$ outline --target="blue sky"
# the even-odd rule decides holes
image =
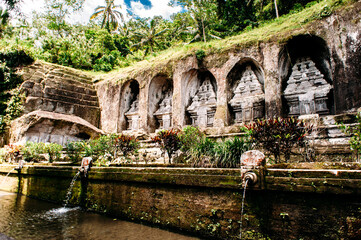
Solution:
[[[171,7],[169,5],[170,0],[115,0],[115,4],[123,6],[121,10],[125,16],[128,10],[139,17],[145,17],[162,16],[168,20],[172,14],[182,11],[181,6]],[[69,17],[68,21],[72,23],[80,23],[84,24],[88,23],[90,16],[94,11],[95,8],[100,5],[103,6],[105,5],[105,0],[85,0],[84,6],[81,12],[74,13]],[[44,0],[23,0],[20,6],[21,11],[30,19],[33,11],[39,12],[44,11]],[[0,0],[0,4],[2,1]]]
[[[146,7],[150,8],[152,5],[153,4],[149,1],[151,0],[140,0],[141,3]],[[134,1],[130,0],[125,0],[124,2],[129,6],[131,6],[131,2],[136,2],[133,0]]]

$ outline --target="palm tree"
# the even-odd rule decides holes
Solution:
[[[122,13],[115,9],[119,8],[121,8],[121,5],[114,5],[114,0],[105,0],[106,2],[106,6],[99,6],[95,8],[95,12],[91,15],[90,20],[94,19],[100,16],[102,16],[102,21],[101,28],[107,28],[108,30],[109,31],[117,29],[119,24],[119,19],[123,21],[124,23],[124,18]]]
[[[151,20],[149,24],[145,21],[139,21],[140,27],[139,26],[140,31],[137,31],[133,33],[133,39],[139,43],[137,43],[132,45],[132,47],[139,48],[144,47],[145,49],[145,54],[146,56],[149,52],[153,52],[155,47],[161,48],[160,43],[159,45],[158,39],[160,39],[165,32],[169,30],[168,28],[162,29],[159,28],[159,23],[160,23],[159,19],[155,18]]]

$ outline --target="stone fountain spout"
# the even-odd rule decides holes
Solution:
[[[17,167],[15,167],[15,170],[19,171],[19,173],[24,166],[25,162],[24,160],[19,160],[19,163]]]
[[[259,178],[257,174],[255,173],[259,173],[261,167],[265,165],[265,155],[261,152],[257,150],[251,150],[242,154],[241,159],[241,172],[242,184],[242,188],[246,188],[248,186],[254,186],[260,182]]]
[[[88,172],[90,171],[92,164],[92,158],[90,157],[84,157],[82,160],[80,170],[81,173],[83,173],[83,176],[86,177],[88,176]]]
[[[251,186],[255,185],[258,181],[258,178],[256,173],[252,171],[249,171],[245,173],[242,180],[242,187]]]

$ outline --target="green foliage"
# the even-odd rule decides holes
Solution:
[[[0,148],[0,164],[1,164],[5,162],[6,162],[7,158],[7,152],[5,148]]]
[[[47,153],[49,158],[49,162],[52,163],[52,162],[60,160],[61,156],[61,154],[63,147],[61,145],[54,143],[49,143],[45,144],[44,152]]]
[[[81,161],[83,152],[84,150],[84,145],[80,142],[67,142],[66,145],[65,152],[69,159],[72,163],[77,163]]]
[[[217,143],[215,146],[215,162],[214,162],[217,167],[223,167],[234,168],[239,166],[240,164],[240,159],[242,154],[246,151],[250,150],[251,148],[251,143],[249,138],[247,137],[238,138],[240,137],[235,137],[232,139],[227,140]]]
[[[252,0],[248,1],[228,0],[172,0],[173,4],[180,3],[186,10],[173,15],[169,21],[157,16],[150,19],[134,18],[121,25],[116,23],[114,18],[118,13],[113,1],[106,1],[106,6],[101,6],[94,14],[102,18],[99,22],[92,22],[86,26],[80,25],[72,25],[66,22],[66,18],[69,13],[80,9],[84,1],[68,0],[46,0],[46,14],[34,14],[33,23],[22,22],[21,27],[15,27],[9,24],[4,31],[4,36],[0,41],[0,47],[10,49],[21,47],[28,50],[36,57],[46,61],[84,70],[105,71],[110,71],[119,67],[125,67],[145,59],[149,60],[161,51],[173,46],[173,49],[161,56],[160,61],[183,57],[193,53],[199,49],[203,49],[204,54],[200,51],[196,54],[198,59],[202,59],[204,55],[222,49],[228,49],[237,45],[250,42],[266,40],[280,32],[286,32],[292,29],[297,28],[312,20],[328,16],[341,4],[345,4],[348,0],[319,0],[315,1],[305,0],[277,0],[280,17],[276,20],[274,4],[274,0]],[[221,42],[209,41],[213,39],[219,39],[238,34],[242,31],[245,33]],[[196,41],[208,42],[206,44],[187,44]],[[301,12],[305,13],[286,16],[287,14]],[[148,64],[155,64],[152,60]]]
[[[168,155],[170,164],[172,161],[172,157],[175,152],[181,148],[181,141],[179,135],[180,131],[177,129],[172,129],[170,130],[166,130],[160,131],[156,137],[152,138],[152,141],[158,143],[163,151],[166,151]]]
[[[23,105],[25,98],[25,93],[21,93],[20,90],[16,89],[15,89],[10,92],[12,96],[11,97],[9,101],[7,103],[7,107],[5,111],[7,116],[8,120],[12,120],[18,117],[23,113],[24,109]]]
[[[351,150],[355,152],[357,156],[358,160],[360,160],[361,152],[361,112],[358,112],[356,115],[356,124],[349,126],[347,126],[341,123],[339,126],[342,131],[350,135],[351,137],[349,141]]]
[[[204,58],[206,55],[204,50],[200,49],[198,50],[197,50],[195,54],[198,61],[198,62],[202,62]]]
[[[138,20],[139,28],[135,29],[135,30],[132,34],[132,38],[134,43],[131,47],[135,49],[143,49],[146,56],[149,53],[153,53],[156,49],[160,50],[164,49],[164,45],[159,42],[163,40],[163,36],[169,29],[164,27],[163,22],[164,24],[163,18],[155,17],[148,22],[147,19],[142,19]]]
[[[285,157],[285,161],[287,162],[290,156],[292,148],[296,146],[304,146],[305,141],[305,137],[308,132],[310,128],[306,126],[304,122],[294,118],[289,118],[285,119],[281,118],[275,118],[277,119],[259,120],[246,126],[250,132],[250,136],[254,143],[260,147],[270,152],[275,158],[276,163],[280,161],[281,152]]]
[[[6,27],[10,16],[7,10],[8,9],[2,9],[4,8],[0,7],[0,37],[1,37]]]
[[[203,133],[196,127],[190,126],[186,126],[179,134],[179,138],[181,142],[182,146],[181,147],[181,151],[188,153],[191,149],[202,141],[205,137]]]
[[[21,77],[16,74],[16,68],[26,65],[30,64],[34,61],[31,57],[22,50],[13,50],[15,51],[0,52],[0,119],[0,132],[4,132],[5,129],[8,122],[20,116],[23,110],[23,106],[22,106],[25,95],[17,89],[23,81]]]
[[[66,146],[66,152],[69,158],[72,162],[76,162],[80,161],[82,157],[93,157],[95,165],[99,166],[103,166],[108,165],[109,162],[114,160],[122,155],[126,158],[131,154],[135,154],[139,148],[139,143],[135,137],[126,135],[111,134],[109,135],[103,135],[98,138],[87,141],[72,142],[68,142]]]
[[[191,165],[203,167],[207,164],[211,164],[214,162],[215,152],[215,147],[217,143],[209,138],[204,137],[200,139],[200,140],[197,144],[193,145],[194,146],[190,149],[188,157],[189,157],[189,161],[193,164]]]
[[[60,160],[61,156],[61,152],[63,148],[61,145],[54,143],[43,143],[41,142],[37,143],[31,142],[27,142],[21,149],[21,150],[24,160],[38,162],[45,159],[45,155],[48,155],[48,161],[51,163]]]
[[[0,134],[4,133],[6,130],[7,122],[5,118],[5,116],[1,115],[0,116]]]

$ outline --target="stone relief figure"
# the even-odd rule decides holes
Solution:
[[[287,86],[284,92],[284,95],[289,106],[289,115],[294,116],[310,114],[328,114],[329,110],[327,105],[328,99],[328,95],[332,87],[324,78],[324,76],[316,67],[314,62],[308,57],[298,59],[292,69],[292,73],[290,77],[287,82]]]
[[[159,123],[159,129],[170,129],[172,126],[172,90],[168,90],[164,97],[160,102],[158,110],[154,113],[154,115]]]
[[[215,112],[216,110],[216,95],[213,87],[209,78],[206,79],[199,88],[197,92],[193,98],[192,97],[191,103],[186,109],[189,113],[191,117],[193,126],[205,127],[209,127],[213,126]]]
[[[235,122],[238,123],[254,120],[255,119],[264,117],[264,99],[265,99],[262,85],[255,74],[250,65],[248,65],[242,75],[241,79],[239,80],[235,89],[233,98],[229,102],[235,114]]]
[[[139,106],[138,94],[135,100],[134,100],[130,106],[129,110],[125,113],[126,119],[127,117],[128,126],[128,130],[138,130],[139,126]]]

